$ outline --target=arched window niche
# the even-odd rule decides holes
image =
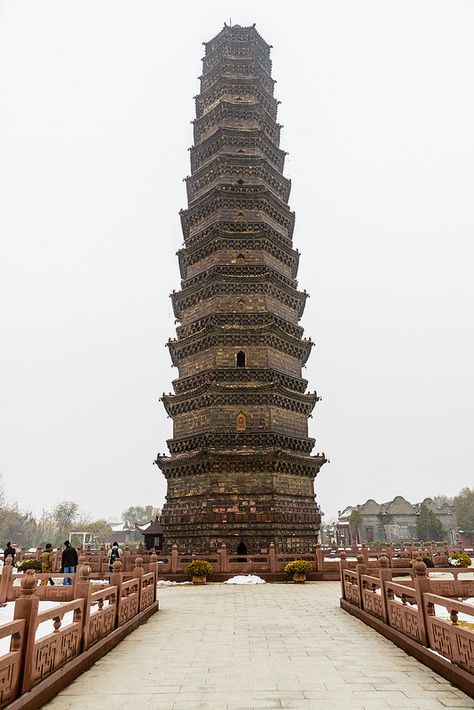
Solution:
[[[237,310],[240,312],[244,312],[246,309],[246,304],[244,300],[242,299],[240,299],[237,303]]]
[[[246,365],[246,357],[244,352],[242,351],[238,351],[236,357],[236,363],[237,367],[245,367]]]
[[[247,423],[246,416],[241,410],[236,416],[236,431],[239,432],[245,432],[246,430]]]

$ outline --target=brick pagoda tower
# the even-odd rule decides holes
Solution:
[[[315,440],[308,437],[308,419],[317,400],[317,393],[306,393],[307,382],[301,375],[312,346],[299,324],[308,294],[297,290],[298,253],[292,246],[294,215],[288,207],[290,181],[283,176],[285,153],[279,147],[280,136],[269,46],[253,27],[227,26],[206,45],[200,94],[196,98],[194,144],[191,150],[191,176],[187,178],[188,209],[181,212],[184,247],[178,252],[182,289],[171,296],[178,327],[177,338],[168,343],[173,364],[179,370],[172,394],[163,396],[164,407],[173,420],[173,438],[168,441],[170,456],[158,455],[156,462],[167,479],[167,498],[161,518],[167,548],[176,543],[180,552],[207,553],[225,543],[229,552],[258,553],[274,542],[277,552],[311,551],[315,546],[321,518],[314,494],[314,479],[326,459],[323,455],[310,456]]]

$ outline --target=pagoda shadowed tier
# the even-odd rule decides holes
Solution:
[[[253,27],[227,26],[205,46],[200,94],[195,98],[194,145],[191,149],[191,175],[186,179],[188,208],[180,213],[185,245],[178,253],[182,289],[170,296],[178,323],[177,338],[168,342],[172,362],[178,371],[173,394],[163,395],[164,408],[173,421],[173,438],[168,441],[170,456],[158,454],[156,462],[167,479],[167,497],[161,517],[166,547],[176,544],[180,552],[209,553],[225,543],[230,553],[265,553],[273,541],[277,551],[297,553],[315,548],[321,518],[314,492],[314,479],[326,460],[323,454],[311,455],[315,440],[308,437],[308,419],[318,398],[316,393],[307,393],[302,370],[314,343],[304,338],[300,322],[308,295],[297,288],[298,253],[293,247],[294,214],[288,205],[291,183],[283,174],[285,152],[279,147],[281,126],[277,122],[277,103],[271,71],[270,47]]]

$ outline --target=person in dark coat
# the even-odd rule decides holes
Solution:
[[[63,573],[75,573],[78,562],[77,550],[70,544],[69,540],[64,541],[64,548],[62,554],[62,562],[61,564]],[[64,577],[64,585],[71,585],[72,581],[70,577]]]
[[[8,556],[12,556],[12,563],[14,562],[15,554],[16,554],[16,550],[11,544],[11,542],[7,542],[6,548],[4,550],[4,562]]]

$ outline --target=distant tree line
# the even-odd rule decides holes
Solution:
[[[71,531],[85,531],[93,534],[95,541],[99,543],[107,541],[112,534],[111,522],[101,518],[97,519],[82,511],[77,503],[72,501],[61,501],[49,510],[43,510],[40,516],[35,516],[32,511],[22,510],[16,502],[11,504],[7,501],[3,484],[0,476],[0,549],[8,540],[17,546],[29,548],[49,542],[54,546],[62,544]],[[144,524],[155,518],[160,513],[159,508],[149,506],[131,506],[122,512],[121,520],[127,527],[134,529],[134,523]]]
[[[464,487],[455,497],[449,497],[445,495],[436,495],[433,500],[439,505],[446,503],[454,507],[459,530],[469,533],[474,533],[474,488]]]

